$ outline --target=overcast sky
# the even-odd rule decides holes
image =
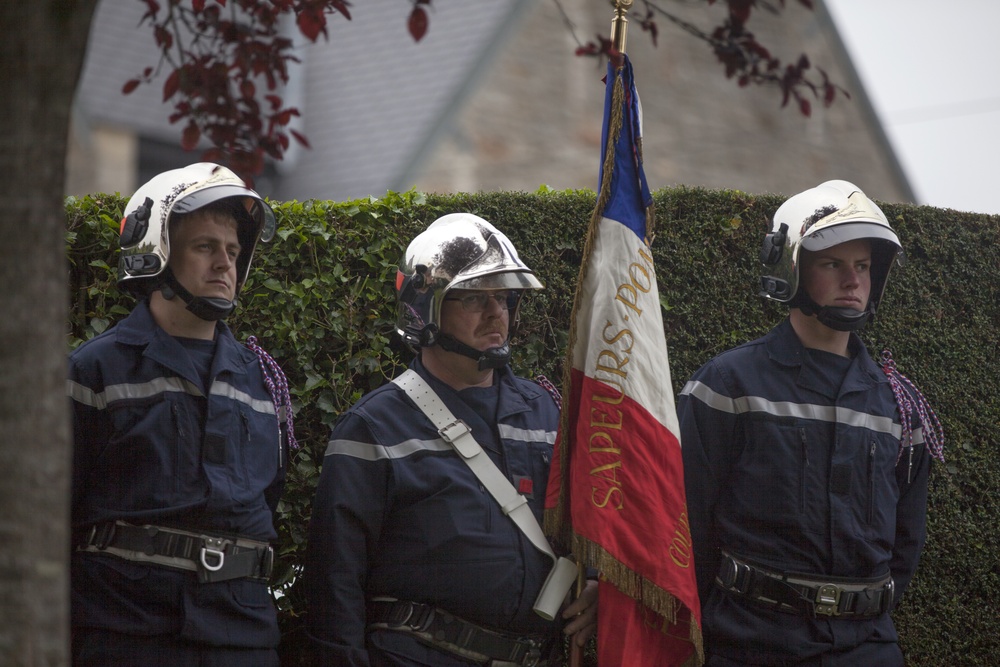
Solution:
[[[825,0],[867,91],[920,203],[967,211],[1000,214],[1000,74],[996,71],[1000,63],[1000,0]]]

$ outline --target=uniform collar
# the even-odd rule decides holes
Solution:
[[[499,399],[497,409],[497,420],[502,420],[514,414],[530,411],[529,401],[537,399],[539,394],[545,390],[533,383],[516,382],[516,378],[508,365],[494,370],[495,382],[499,387]],[[457,396],[457,392],[431,374],[422,363],[418,355],[414,360],[410,367],[430,382],[435,391],[441,395],[449,393]]]
[[[122,344],[145,348],[143,354],[154,361],[200,386],[200,384],[187,355],[177,340],[157,325],[149,308],[148,300],[143,300],[133,310],[130,315],[116,326],[116,341]],[[216,348],[211,374],[213,378],[223,372],[246,374],[246,365],[254,354],[238,343],[225,323],[220,321],[216,325]]]
[[[849,348],[853,354],[852,366],[838,392],[834,391],[817,370],[807,363],[803,346],[792,326],[790,320],[786,318],[766,336],[765,343],[769,358],[774,362],[790,368],[798,368],[797,385],[822,394],[832,399],[844,394],[856,391],[865,391],[880,383],[886,383],[887,379],[869,355],[865,346],[857,334],[851,332]]]

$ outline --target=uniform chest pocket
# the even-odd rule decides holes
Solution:
[[[829,437],[816,431],[815,425],[790,421],[754,420],[747,425],[746,445],[733,468],[730,485],[732,492],[731,498],[737,499],[742,508],[737,511],[750,516],[765,516],[779,524],[794,526],[801,531],[812,523],[807,520],[812,504],[811,499],[822,493],[817,485],[822,484],[827,456],[823,451],[823,442],[829,442]]]
[[[279,429],[275,415],[262,413],[240,406],[234,413],[231,422],[230,432],[234,445],[234,473],[238,478],[237,485],[240,490],[243,502],[255,502],[262,497],[262,492],[271,485],[278,472],[280,451]]]
[[[190,490],[189,486],[197,476],[200,444],[195,437],[198,415],[193,406],[181,396],[161,395],[153,399],[119,404],[109,409],[112,431],[108,442],[101,456],[100,479],[91,480],[92,489],[106,489],[108,506],[134,509],[157,508],[171,505]]]
[[[895,514],[899,496],[899,490],[896,477],[896,469],[898,454],[898,441],[891,437],[883,434],[876,434],[866,439],[860,457],[864,463],[860,476],[864,483],[863,491],[857,494],[862,501],[855,506],[855,515],[861,536],[871,542],[882,542],[891,544],[895,529]]]

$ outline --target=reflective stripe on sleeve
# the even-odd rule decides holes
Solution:
[[[202,391],[192,383],[180,377],[161,377],[142,383],[125,383],[106,386],[104,391],[98,392],[71,380],[67,380],[67,394],[73,401],[101,410],[106,409],[109,405],[119,401],[147,399],[165,393],[181,393],[202,398]],[[257,412],[272,415],[276,414],[273,402],[269,399],[257,399],[225,382],[216,381],[211,387],[210,394],[226,398],[245,405]]]
[[[67,393],[70,398],[82,404],[99,409],[106,409],[108,405],[117,401],[142,399],[169,392],[178,392],[196,396],[203,396],[202,392],[193,384],[188,381],[178,377],[163,377],[140,383],[126,383],[106,386],[103,392],[96,392],[85,386],[71,380],[67,380]]]
[[[499,434],[504,439],[522,442],[545,442],[549,444],[554,444],[556,437],[556,431],[547,431],[543,429],[523,429],[504,424],[499,424]]]
[[[225,397],[248,406],[255,411],[261,413],[275,415],[276,413],[273,402],[270,398],[264,399],[257,399],[225,382],[215,381],[210,389],[210,395]]]
[[[902,436],[902,426],[887,417],[852,410],[842,407],[780,401],[773,401],[757,396],[746,396],[731,398],[718,393],[700,381],[689,381],[680,394],[694,397],[713,409],[736,415],[747,413],[764,413],[779,417],[788,417],[842,424],[881,433],[889,434],[898,439]],[[922,442],[922,433],[916,428],[913,433],[914,442]]]
[[[339,455],[371,461],[399,459],[424,451],[441,452],[448,452],[453,451],[452,446],[442,439],[422,440],[414,439],[406,440],[391,446],[385,446],[350,440],[337,439],[329,441],[325,456]]]

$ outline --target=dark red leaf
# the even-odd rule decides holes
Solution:
[[[803,115],[807,117],[811,117],[811,105],[808,99],[803,98],[799,98],[799,104],[800,110]]]
[[[192,7],[195,13],[200,13],[204,10],[205,6],[205,0],[192,0]]]
[[[155,17],[158,12],[160,7],[158,3],[154,0],[144,0],[147,6],[147,10],[140,20],[140,23],[145,21],[148,17],[151,19]]]
[[[141,83],[139,79],[131,79],[125,83],[122,89],[122,94],[127,95],[133,92]]]
[[[311,9],[301,10],[297,17],[297,24],[301,33],[311,41],[315,42],[320,34],[325,28],[325,18],[322,13]]]
[[[196,124],[192,122],[183,130],[181,144],[183,149],[189,151],[194,149],[197,145],[200,139],[201,134],[199,129]]]
[[[426,12],[422,6],[415,5],[408,19],[408,29],[414,41],[419,42],[425,36],[428,26],[428,17]]]
[[[746,23],[749,17],[753,3],[753,0],[727,0],[729,7],[731,19],[741,24]]]
[[[828,83],[824,87],[824,105],[828,107],[832,104],[835,98],[836,94],[836,88],[832,85]]]
[[[254,97],[255,93],[255,87],[252,81],[243,81],[240,87],[241,89],[241,93],[244,98],[250,99]]]
[[[175,69],[167,78],[164,83],[163,92],[163,101],[165,102],[173,97],[179,89],[180,81],[180,70]]]
[[[349,3],[343,0],[331,0],[330,5],[336,10],[342,14],[347,20],[352,20],[348,9]]]
[[[172,33],[162,26],[157,26],[154,30],[154,39],[161,50],[169,50],[173,44],[173,37]]]
[[[307,148],[311,147],[306,137],[294,129],[290,129],[289,131],[292,136],[298,141],[298,143]]]

